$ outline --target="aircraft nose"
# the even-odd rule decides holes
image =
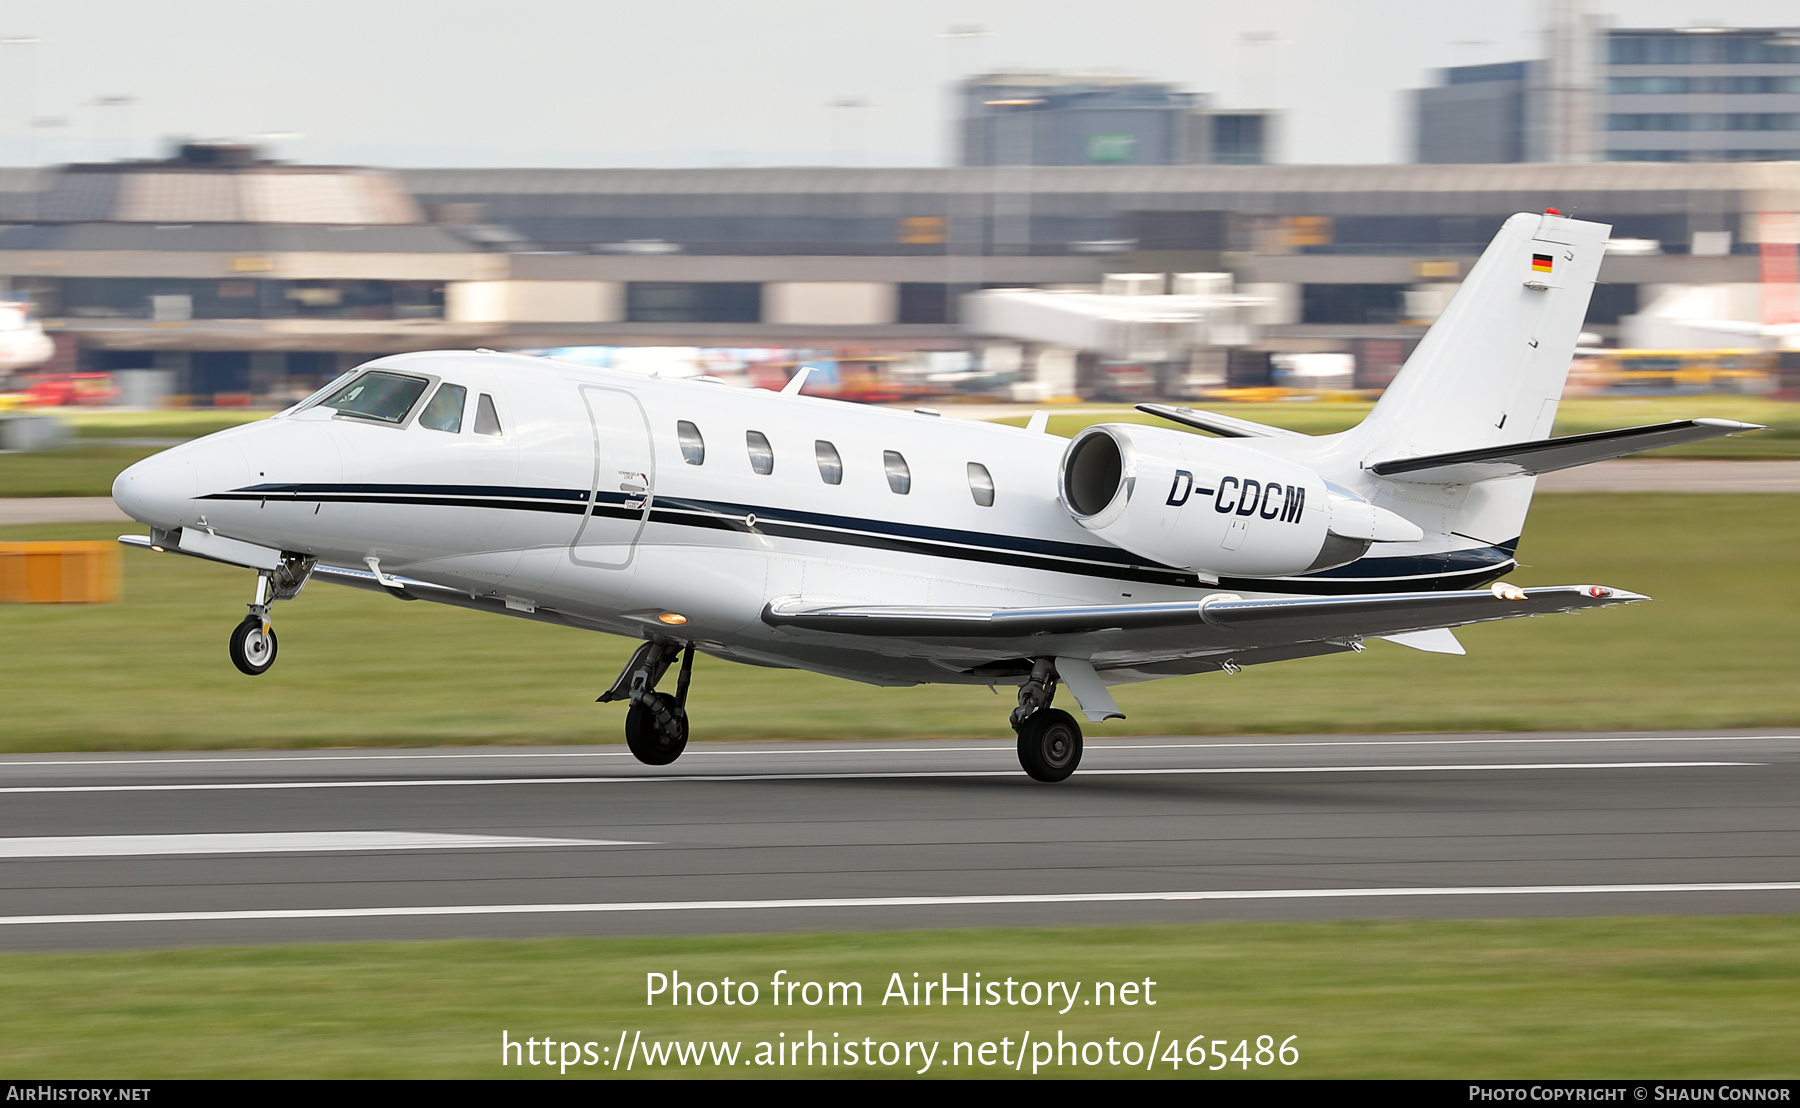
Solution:
[[[197,495],[197,475],[194,465],[184,458],[171,456],[166,452],[135,463],[118,475],[113,484],[112,497],[116,505],[128,515],[142,523],[166,529],[183,526]]]

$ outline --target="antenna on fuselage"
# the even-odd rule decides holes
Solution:
[[[780,391],[784,395],[798,395],[805,382],[811,373],[813,367],[807,366],[800,366]]]

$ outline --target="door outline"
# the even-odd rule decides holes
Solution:
[[[635,395],[623,388],[582,384],[579,389],[589,421],[593,448],[593,466],[582,522],[568,549],[570,561],[576,565],[609,569],[629,569],[654,503],[655,473],[654,446],[648,417]],[[626,495],[624,506],[641,506],[635,529],[625,546],[622,560],[608,560],[585,557],[579,552],[590,527],[603,491],[612,495],[614,488]],[[628,443],[633,430],[642,429],[641,454],[635,457],[603,439],[596,401],[609,405],[621,415],[607,424],[613,429],[627,432],[623,437]],[[641,490],[642,500],[637,502],[635,494]],[[600,547],[608,551],[617,547]]]

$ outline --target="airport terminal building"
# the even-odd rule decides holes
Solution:
[[[1508,214],[1550,208],[1611,224],[1623,248],[1606,259],[1588,323],[1604,339],[1664,287],[1757,285],[1770,215],[1800,211],[1800,163],[1543,164],[1319,167],[1258,165],[986,166],[928,169],[380,169],[272,164],[248,148],[192,145],[170,160],[0,171],[0,283],[34,301],[58,343],[58,365],[115,373],[155,369],[161,388],[196,399],[303,388],[355,361],[387,352],[450,347],[541,348],[659,346],[908,352],[978,350],[993,339],[965,327],[960,298],[982,288],[1098,289],[1108,274],[1230,273],[1237,289],[1263,298],[1246,372],[1260,351],[1343,351],[1391,360],[1403,355]]]

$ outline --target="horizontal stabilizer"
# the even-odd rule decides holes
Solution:
[[[1718,419],[1694,419],[1469,450],[1381,461],[1366,467],[1375,475],[1395,480],[1443,484],[1461,484],[1490,479],[1547,473],[1650,450],[1762,429],[1763,425]]]
[[[972,640],[1092,633],[1111,630],[1192,629],[1194,646],[1386,637],[1509,618],[1572,611],[1648,599],[1640,594],[1599,586],[1553,586],[1498,593],[1492,590],[1246,600],[1219,593],[1197,602],[994,609],[915,606],[818,606],[798,597],[775,601],[766,606],[761,619],[773,627],[871,637]]]
[[[1137,410],[1186,426],[1231,438],[1277,437],[1306,437],[1299,432],[1213,412],[1182,407],[1146,403],[1135,405]]]

